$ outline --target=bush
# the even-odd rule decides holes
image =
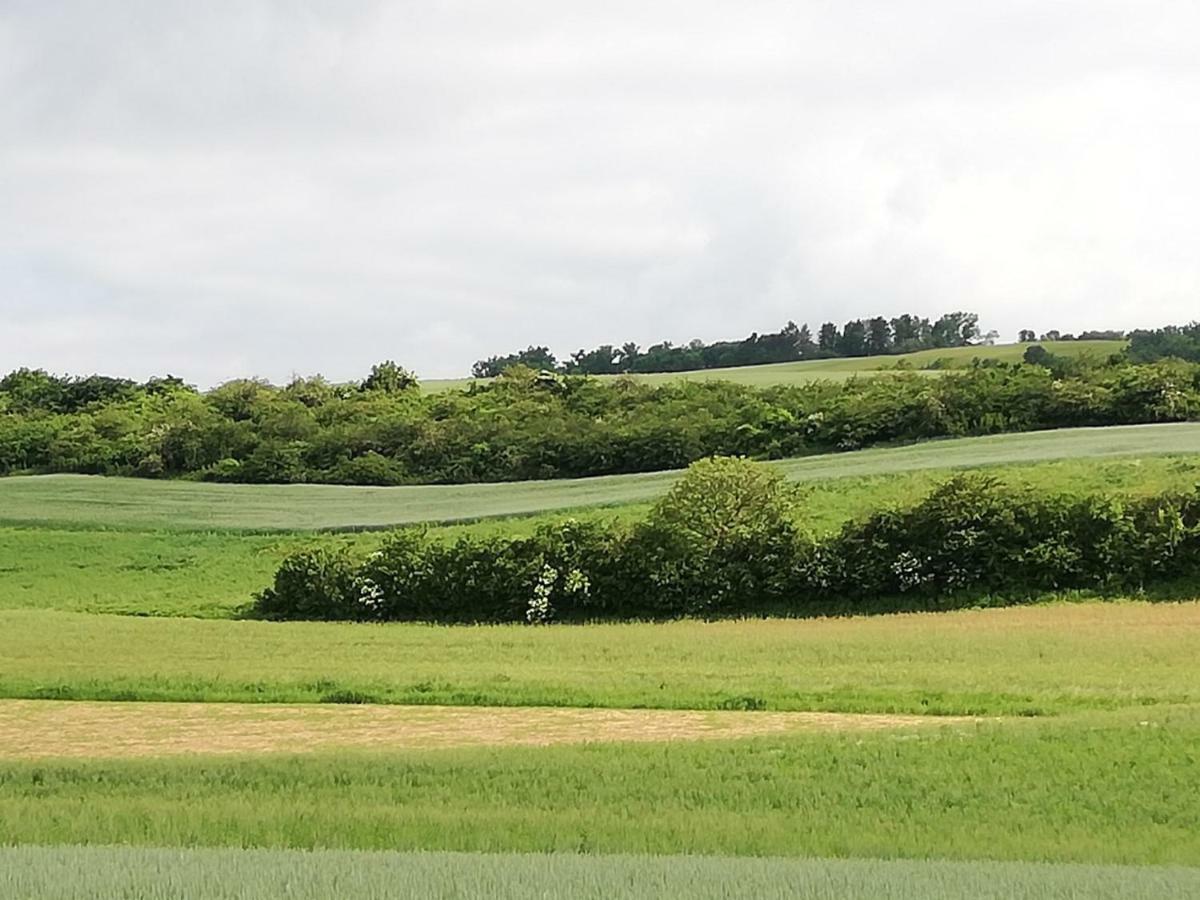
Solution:
[[[256,596],[253,610],[256,615],[266,619],[351,620],[371,617],[370,599],[365,601],[354,563],[345,551],[318,548],[294,553],[285,558],[275,576],[273,585]]]
[[[820,614],[951,607],[973,603],[1021,601],[1051,590],[1139,588],[1160,581],[1200,575],[1200,490],[1135,500],[1047,495],[1012,490],[986,476],[967,474],[949,480],[913,506],[879,511],[815,545],[796,527],[797,493],[772,470],[745,460],[724,458],[698,462],[654,508],[646,520],[631,527],[569,521],[543,526],[527,538],[463,538],[448,544],[433,541],[422,528],[398,531],[367,559],[357,564],[342,553],[315,549],[289,557],[256,603],[257,614],[270,618],[413,620],[448,622],[531,622],[766,614]]]

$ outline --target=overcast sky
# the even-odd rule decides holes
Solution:
[[[21,366],[144,377],[171,372],[203,385],[246,374],[284,380],[297,371],[347,380],[390,357],[428,377],[465,375],[475,358],[542,342],[561,354],[607,342],[734,338],[796,322],[969,308],[1011,340],[1019,328],[1072,330],[1166,324],[1200,317],[1200,3],[1020,0],[665,2],[228,2],[0,0],[0,371]]]

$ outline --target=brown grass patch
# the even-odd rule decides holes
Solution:
[[[942,723],[959,724],[973,720],[965,718],[799,712],[762,712],[415,706],[338,706],[258,704],[105,702],[0,700],[0,760],[69,757],[113,758],[185,754],[290,753],[342,749],[430,749],[467,746],[508,745],[537,746],[568,743],[605,742],[683,741],[783,734],[811,730],[876,730]]]

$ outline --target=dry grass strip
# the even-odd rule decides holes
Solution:
[[[0,700],[0,760],[64,757],[114,758],[185,754],[290,753],[343,749],[426,749],[471,746],[521,745],[530,746],[590,742],[681,741],[783,734],[796,731],[847,729],[872,730],[935,724],[963,724],[968,718],[823,713],[414,706],[344,706],[213,703],[160,703]]]

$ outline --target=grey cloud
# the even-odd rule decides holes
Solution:
[[[1200,259],[1195,252],[1200,186],[1193,164],[1200,150],[1200,11],[1188,2],[764,3],[524,2],[515,3],[7,2],[0,16],[0,363],[145,376],[170,370],[202,384],[252,372],[280,380],[296,370],[350,378],[390,356],[430,376],[463,374],[475,357],[538,341],[563,352],[604,341],[732,337],[797,321],[970,307],[1011,338],[1019,327],[1081,329],[1179,321],[1199,315]]]

